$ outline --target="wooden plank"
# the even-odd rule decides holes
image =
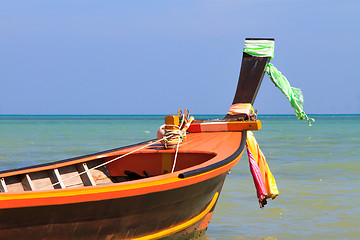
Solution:
[[[45,189],[49,190],[54,188],[52,185],[54,182],[51,181],[51,177],[50,176],[49,171],[41,171],[37,172],[32,172],[28,173],[36,190],[40,190]]]
[[[96,184],[92,176],[86,163],[81,163],[76,165],[79,172],[79,173],[83,173],[80,175],[82,182],[83,180],[84,186],[96,186]]]
[[[15,176],[11,176],[4,178],[8,192],[22,192],[24,191],[24,187],[21,180],[22,180],[22,174],[21,176],[17,175],[13,175]]]
[[[21,182],[23,186],[25,191],[31,191],[35,190],[35,188],[29,175],[30,174],[24,174],[22,177],[22,178]]]
[[[261,124],[260,120],[255,120],[257,121],[238,121],[222,122],[224,121],[217,122],[213,122],[193,123],[191,124],[187,131],[192,133],[197,132],[233,132],[247,130],[260,130],[261,128]]]
[[[4,178],[1,178],[0,181],[0,191],[3,192],[8,192],[8,191]]]
[[[103,184],[107,184],[112,183],[112,179],[111,179],[110,175],[106,166],[97,167],[98,166],[101,164],[103,164],[105,162],[101,159],[97,159],[99,160],[95,160],[88,162],[87,163],[89,170],[90,173],[96,184],[97,185]],[[94,169],[92,168],[96,167],[98,168]]]
[[[67,188],[83,187],[84,185],[83,181],[82,181],[77,168],[76,165],[68,165],[70,166],[66,166],[59,168],[58,169],[65,186]]]
[[[53,184],[54,184],[54,188],[59,188],[64,189],[66,188],[64,183],[63,182],[60,174],[58,169],[56,168],[51,170],[50,171],[50,176],[52,179]],[[57,184],[54,183],[59,183]]]

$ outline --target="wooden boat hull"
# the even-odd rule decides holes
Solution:
[[[82,203],[28,207],[12,209],[1,209],[0,214],[1,218],[7,221],[1,224],[1,228],[0,233],[1,239],[26,239],[29,235],[34,239],[109,239],[124,239],[150,235],[155,232],[158,232],[185,223],[195,217],[205,209],[210,203],[215,193],[220,192],[226,173],[224,173],[211,179],[189,186],[143,195]]]
[[[4,193],[0,195],[0,233],[1,239],[25,239],[29,236],[34,239],[162,239],[178,239],[182,237],[186,240],[189,236],[204,234],[209,222],[228,171],[239,161],[245,144],[244,132],[220,132],[222,133],[192,134],[187,137],[188,145],[184,144],[181,151],[187,153],[187,146],[194,152],[199,152],[212,145],[214,151],[221,146],[221,142],[225,139],[233,140],[227,146],[228,151],[224,152],[201,164],[202,167],[188,168],[176,172],[150,178],[133,181],[102,186],[64,189],[55,189],[51,191],[29,191],[22,193]],[[163,150],[150,148],[142,151],[164,154]],[[194,147],[191,141],[202,143]],[[60,164],[71,164],[65,161]],[[119,151],[129,151],[126,148]],[[90,158],[96,158],[99,156],[95,155]],[[29,171],[29,169],[24,169],[20,171]]]

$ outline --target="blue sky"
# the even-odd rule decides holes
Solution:
[[[275,37],[275,56],[272,62],[288,79],[293,87],[301,88],[305,99],[304,109],[309,114],[360,113],[359,48],[360,30],[360,1],[275,0],[271,1],[198,0],[148,1],[15,1],[1,2],[0,10],[0,114],[162,114],[175,113],[178,108],[189,108],[193,114],[225,114],[231,103],[235,92],[242,55],[243,42],[246,37]],[[262,114],[292,114],[293,110],[285,97],[274,86],[266,75],[254,105]]]

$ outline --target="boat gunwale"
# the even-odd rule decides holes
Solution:
[[[52,189],[44,191],[39,190],[20,192],[6,192],[0,194],[0,209],[9,208],[29,206],[37,206],[57,204],[63,204],[79,202],[97,201],[115,198],[134,196],[173,189],[187,186],[210,179],[226,172],[236,165],[240,158],[244,150],[244,146],[246,142],[246,135],[244,130],[241,135],[241,141],[235,151],[228,157],[218,162],[210,164],[208,162],[212,160],[197,165],[201,171],[197,171],[194,175],[193,169],[189,171],[179,171],[162,175],[136,180],[124,182],[84,187],[61,189]],[[178,176],[185,173],[193,173],[190,175],[186,174],[184,179]]]
[[[79,156],[52,162],[13,169],[8,170],[0,171],[0,178],[3,178],[18,175],[37,172],[49,170],[53,169],[77,164],[90,161],[108,157],[120,156],[128,153],[131,151],[122,152],[118,152],[126,149],[130,149],[134,147],[148,144],[152,142],[156,142],[158,140],[156,139],[149,140],[129,145],[107,150],[89,154]],[[179,170],[184,173],[179,173],[178,176],[180,178],[185,178],[189,176],[196,175],[207,171],[206,169],[212,170],[212,165],[220,167],[230,161],[231,161],[231,155],[229,157],[220,161],[205,167],[200,167],[200,169],[185,171],[183,171],[187,169]],[[214,152],[197,150],[191,151],[187,150],[183,151],[180,150],[179,153],[182,154],[184,153],[215,154]],[[246,140],[243,136],[246,135],[246,130],[242,130],[242,138],[240,144],[241,150],[245,145]],[[168,149],[164,149],[160,150],[156,150],[152,153],[164,153],[168,152]],[[134,154],[147,154],[146,149],[133,153]],[[186,169],[192,168],[202,165],[208,161],[188,168]]]
[[[233,161],[217,169],[183,179],[180,178],[176,175],[168,176],[164,179],[154,180],[150,181],[146,179],[131,181],[126,184],[117,183],[113,184],[90,187],[63,189],[52,189],[48,191],[29,191],[17,193],[6,192],[0,194],[0,209],[6,209],[22,207],[30,207],[52,205],[70,204],[74,203],[100,201],[104,200],[136,196],[165,191],[188,186],[216,177],[231,169],[241,157],[241,155],[236,157]]]

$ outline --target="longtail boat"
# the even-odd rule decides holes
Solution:
[[[187,112],[166,116],[165,125],[159,128],[158,138],[133,145],[51,163],[0,172],[0,239],[192,239],[204,235],[214,211],[225,179],[231,170],[238,162],[244,151],[247,139],[247,131],[261,129],[261,123],[252,107],[271,56],[251,55],[244,51],[236,93],[229,112],[223,119],[211,120],[194,120]],[[246,41],[266,41],[273,45],[274,39],[246,39]]]

